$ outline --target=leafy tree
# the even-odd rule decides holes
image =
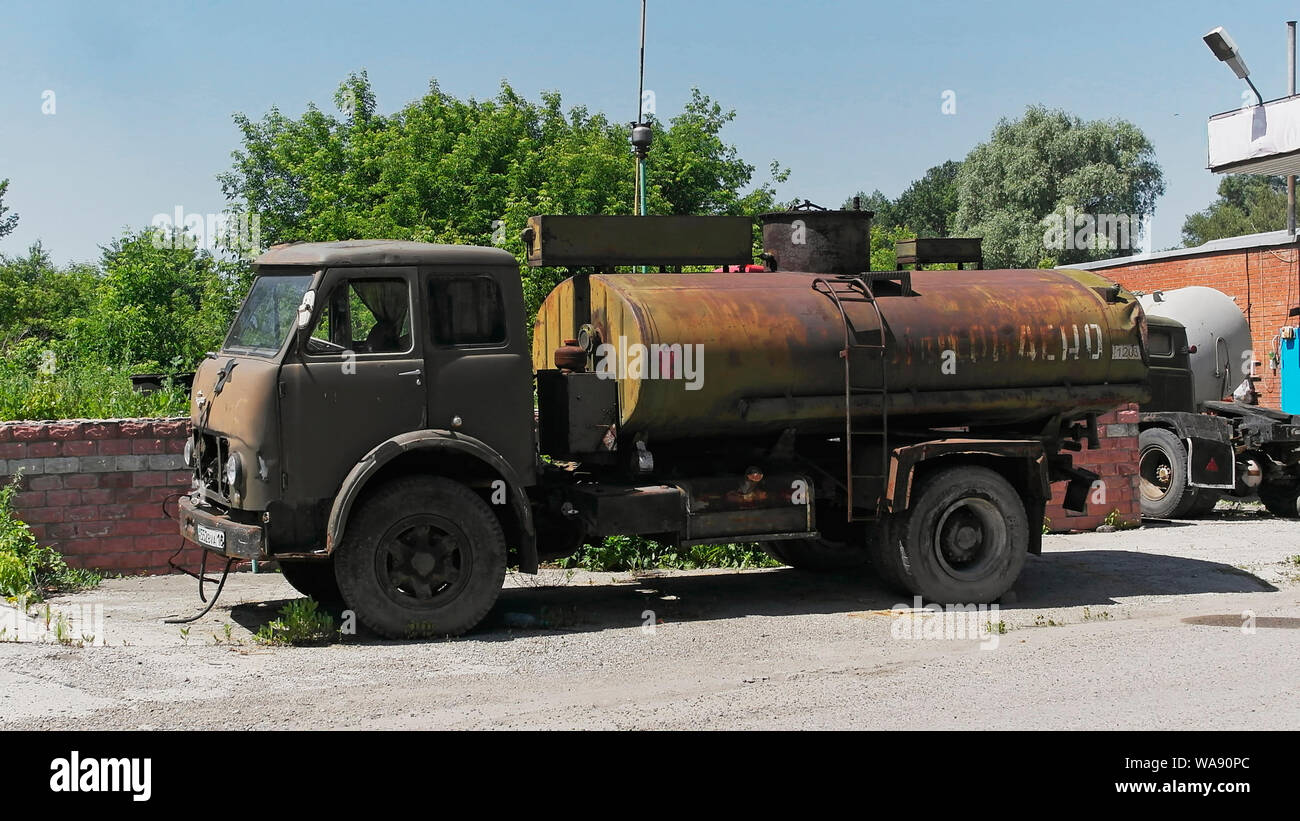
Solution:
[[[72,320],[68,335],[82,358],[115,366],[131,366],[138,371],[185,371],[193,368],[205,352],[217,346],[248,282],[248,265],[216,259],[206,251],[178,241],[160,242],[155,229],[145,229],[116,238],[103,250],[100,280],[85,317]],[[179,234],[165,239],[179,239]]]
[[[0,257],[0,350],[6,350],[22,341],[31,341],[45,344],[64,337],[73,318],[84,315],[97,285],[97,272],[93,265],[76,264],[60,269],[38,241],[29,248],[26,256],[11,258]]]
[[[505,82],[494,100],[456,99],[431,82],[428,93],[390,116],[379,115],[367,75],[350,75],[334,98],[342,117],[324,113],[311,104],[299,119],[288,118],[274,108],[258,122],[240,114],[234,118],[244,137],[231,169],[218,177],[230,202],[260,214],[263,243],[369,237],[503,246],[523,261],[524,251],[519,235],[528,217],[540,213],[611,214],[631,213],[634,172],[626,126],[579,106],[564,111],[559,93],[545,92],[537,103],[522,98]],[[666,123],[652,122],[655,145],[648,161],[648,211],[659,214],[682,213],[752,214],[772,207],[774,191],[769,183],[746,191],[755,172],[719,134],[735,115],[695,89],[683,112]],[[533,311],[560,275],[540,268],[526,272],[525,297]]]
[[[1287,203],[1285,178],[1277,176],[1247,175],[1227,175],[1220,181],[1217,192],[1219,197],[1205,209],[1187,216],[1182,227],[1182,238],[1185,246],[1192,247],[1216,239],[1283,229],[1286,225],[1286,213]]]
[[[874,226],[896,227],[899,223],[893,202],[878,189],[869,194],[860,190],[854,195],[846,199],[841,206],[841,210],[850,210],[854,209],[856,198],[859,209],[873,212],[872,222]]]
[[[1064,221],[1071,214],[1149,216],[1159,195],[1164,191],[1163,175],[1154,158],[1154,149],[1140,129],[1124,120],[1086,121],[1062,111],[1031,105],[1020,120],[1001,120],[988,142],[977,145],[966,158],[956,176],[957,210],[953,228],[956,234],[982,237],[986,262],[990,267],[1052,265],[1127,254],[1134,249],[1088,243],[1089,247],[1047,247],[1046,235],[1050,217]]]
[[[915,181],[900,195],[894,204],[894,219],[897,225],[907,226],[922,237],[946,237],[950,235],[958,207],[956,180],[963,162],[950,160],[928,169],[921,179]]]
[[[15,213],[9,213],[9,209],[3,204],[3,199],[7,191],[9,183],[8,179],[0,180],[0,239],[9,234],[16,228],[19,216]]]

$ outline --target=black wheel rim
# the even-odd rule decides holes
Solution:
[[[1008,528],[1002,513],[994,503],[987,499],[972,497],[957,500],[947,507],[936,523],[934,534],[934,552],[941,569],[952,578],[967,582],[980,580],[996,573],[1008,551]]]
[[[469,539],[455,523],[436,515],[414,515],[406,518],[393,525],[383,536],[375,556],[377,578],[386,596],[396,603],[406,607],[426,608],[439,606],[453,599],[464,589],[472,574],[473,558]]]
[[[1162,449],[1152,447],[1141,453],[1139,468],[1141,495],[1148,500],[1158,502],[1168,494],[1173,480],[1173,467],[1171,461]]]

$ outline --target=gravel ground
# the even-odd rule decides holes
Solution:
[[[1299,523],[1238,509],[1201,522],[1165,522],[1116,533],[1049,536],[997,612],[969,617],[1003,632],[981,637],[943,638],[941,616],[892,610],[900,601],[866,574],[812,575],[787,569],[630,574],[545,572],[537,578],[511,575],[496,610],[476,633],[454,640],[391,643],[363,634],[323,648],[264,647],[251,637],[295,593],[277,573],[233,574],[219,604],[185,636],[162,619],[199,610],[194,581],[178,576],[109,580],[97,591],[52,600],[52,614],[103,605],[102,647],[0,641],[0,729],[485,728],[1099,728],[1103,729],[1300,728],[1300,631]]]

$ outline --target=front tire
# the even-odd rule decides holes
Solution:
[[[1178,518],[1188,513],[1197,504],[1197,496],[1188,484],[1187,454],[1182,442],[1173,432],[1159,428],[1151,428],[1141,431],[1139,438],[1140,455],[1139,464],[1141,507],[1142,515],[1157,518]]]
[[[989,468],[974,466],[942,468],[919,482],[910,509],[891,518],[876,564],[887,583],[893,582],[928,601],[947,604],[977,604],[994,602],[1015,584],[1028,554],[1029,528],[1025,506],[1008,480]]]
[[[335,556],[336,578],[344,600],[362,623],[384,637],[395,638],[459,635],[472,629],[486,616],[499,595],[505,575],[507,548],[502,527],[487,503],[465,485],[440,477],[414,476],[392,480],[370,493],[348,524],[346,535]]]

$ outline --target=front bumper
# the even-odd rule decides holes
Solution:
[[[190,497],[182,497],[179,503],[180,532],[183,538],[204,549],[232,559],[264,559],[267,542],[264,529],[259,525],[239,523],[209,507],[195,505]]]

